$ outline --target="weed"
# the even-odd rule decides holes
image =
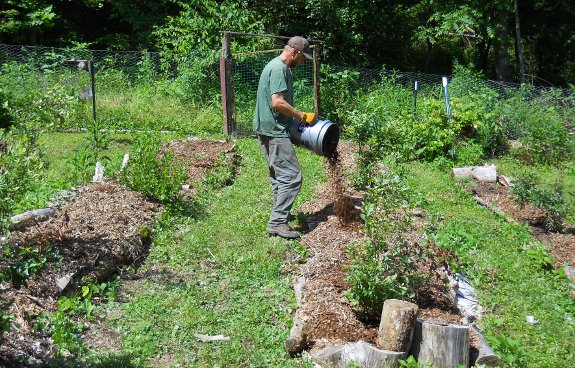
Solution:
[[[399,362],[399,367],[406,368],[419,368],[423,367],[432,368],[432,367],[431,363],[425,362],[418,362],[414,357],[410,355],[406,360],[400,359]]]
[[[500,357],[506,365],[505,366],[510,368],[521,367],[526,367],[528,362],[528,357],[526,353],[525,347],[522,346],[520,340],[509,337],[502,334],[497,334],[490,342],[493,347],[500,355]]]
[[[87,348],[82,337],[84,326],[81,320],[91,321],[94,317],[94,313],[97,307],[93,300],[105,301],[114,300],[119,284],[119,277],[114,280],[98,284],[90,284],[81,286],[79,290],[72,296],[59,296],[57,303],[57,307],[58,311],[53,313],[41,313],[37,321],[34,326],[35,329],[49,333],[54,342],[58,347],[56,358],[64,357],[68,352],[78,355],[87,353]]]
[[[16,289],[26,284],[26,280],[32,275],[38,273],[45,268],[47,262],[57,257],[57,249],[48,244],[38,248],[25,247],[2,242],[2,252],[0,272],[0,281],[6,281],[11,283]]]

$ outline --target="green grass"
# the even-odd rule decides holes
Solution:
[[[453,249],[463,262],[463,271],[476,287],[485,314],[480,324],[491,344],[497,346],[499,340],[504,342],[496,351],[505,357],[515,357],[520,364],[510,366],[533,367],[570,367],[575,359],[575,325],[572,319],[575,313],[575,303],[569,294],[570,288],[565,277],[559,272],[552,272],[541,269],[529,250],[545,248],[542,244],[532,236],[526,226],[510,222],[477,205],[468,193],[457,187],[447,173],[441,172],[429,164],[413,163],[407,166],[411,188],[416,194],[416,201],[430,212],[438,225],[434,237],[440,246]],[[534,326],[527,324],[525,318],[529,315],[535,316],[539,323]],[[495,282],[491,282],[487,272],[496,270]],[[519,341],[519,347],[515,348],[508,338]]]
[[[156,366],[165,360],[169,366],[191,366],[221,367],[244,366],[292,367],[300,364],[285,352],[283,344],[289,333],[295,305],[291,276],[281,270],[287,252],[297,252],[297,243],[267,236],[265,229],[272,199],[265,162],[255,139],[241,139],[237,145],[242,161],[240,172],[233,185],[212,193],[204,201],[204,210],[200,217],[183,219],[183,223],[167,225],[165,220],[158,228],[158,233],[145,268],[167,271],[165,276],[151,277],[142,282],[126,303],[115,306],[122,312],[115,322],[124,333],[122,352],[132,353],[137,366]],[[325,179],[322,158],[298,149],[298,157],[304,172],[304,184],[294,208],[310,198],[318,182]],[[211,335],[224,334],[232,339],[227,342],[199,342],[194,333]]]

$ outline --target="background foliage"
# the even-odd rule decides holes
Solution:
[[[287,4],[281,1],[242,0],[238,1],[190,0],[132,1],[92,0],[31,0],[23,2],[10,0],[0,3],[0,43],[58,46],[75,44],[108,49],[146,49],[152,51],[183,53],[220,50],[220,30],[286,35],[299,34],[324,41],[324,61],[330,64],[379,68],[382,64],[394,69],[448,74],[456,63],[464,64],[492,79],[519,82],[521,66],[526,80],[565,87],[575,79],[575,21],[575,4],[568,1],[516,0],[517,10],[510,0],[485,1],[375,0],[328,1],[324,0],[295,0]]]

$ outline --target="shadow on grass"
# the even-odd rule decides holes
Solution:
[[[137,364],[133,363],[133,357],[131,354],[121,353],[106,353],[104,354],[99,354],[88,359],[76,358],[60,358],[52,360],[40,361],[39,359],[36,361],[26,359],[22,356],[0,356],[0,366],[7,368],[34,367],[38,368],[49,367],[71,368],[76,367],[107,368],[134,368],[138,366]]]

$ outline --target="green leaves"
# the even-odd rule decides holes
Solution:
[[[183,165],[174,161],[174,154],[170,152],[160,154],[160,139],[157,133],[144,134],[139,136],[134,145],[134,149],[131,153],[131,158],[126,169],[122,172],[121,181],[129,187],[164,204],[177,204],[182,200],[180,192],[182,186],[187,179],[187,173]]]

